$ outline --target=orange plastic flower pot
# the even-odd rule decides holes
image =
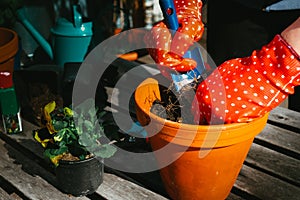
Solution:
[[[0,71],[7,71],[12,73],[14,68],[14,60],[18,50],[18,37],[16,32],[10,29],[0,27]]]
[[[145,127],[147,131],[152,133],[159,132],[150,138],[150,142],[159,165],[162,166],[160,172],[167,192],[172,199],[197,199],[226,199],[230,192],[243,164],[255,136],[260,133],[266,124],[268,115],[248,123],[239,123],[220,125],[194,125],[178,123],[161,118],[150,112],[153,101],[160,98],[160,93],[157,80],[149,78],[139,85],[135,93],[137,117],[140,123]],[[167,146],[172,150],[166,155],[157,152]],[[151,123],[151,129],[147,127]],[[170,164],[163,166],[164,164],[169,162]]]

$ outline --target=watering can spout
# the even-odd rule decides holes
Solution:
[[[38,43],[45,51],[47,53],[51,60],[53,60],[53,51],[51,46],[46,40],[33,26],[27,19],[25,15],[25,13],[24,8],[21,8],[17,10],[17,17],[18,19],[24,26]]]

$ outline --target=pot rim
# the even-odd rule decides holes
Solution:
[[[263,117],[257,118],[250,122],[246,123],[233,123],[229,124],[207,125],[197,125],[180,123],[165,119],[162,118],[152,113],[149,108],[142,108],[143,104],[145,104],[145,100],[139,98],[144,96],[145,90],[150,91],[151,85],[156,88],[158,82],[152,78],[148,78],[143,82],[139,85],[135,92],[135,102],[140,111],[150,119],[147,119],[149,123],[154,124],[159,132],[157,135],[166,141],[186,146],[194,147],[211,148],[227,146],[231,145],[247,140],[251,139],[261,132],[267,122],[268,117],[269,113],[265,114]],[[143,88],[144,84],[147,88]],[[143,125],[148,125],[146,124],[140,123]],[[155,94],[154,96],[160,96]],[[147,127],[145,127],[145,128],[147,132]],[[148,131],[152,131],[149,128]],[[153,126],[150,127],[153,129]]]
[[[67,165],[65,164],[71,165],[75,165],[85,163],[95,159],[98,159],[102,164],[103,162],[102,158],[99,158],[95,156],[93,156],[86,159],[82,160],[77,160],[73,161],[69,160],[59,160],[59,165],[57,166],[62,165]]]
[[[0,30],[1,34],[10,34],[11,36],[11,40],[10,40],[6,43],[4,45],[0,46],[0,63],[4,62],[4,61],[8,60],[14,56],[15,56],[18,50],[18,36],[16,32],[11,29],[3,27],[0,27]]]

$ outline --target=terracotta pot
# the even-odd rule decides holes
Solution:
[[[103,175],[104,165],[101,161],[94,157],[88,159],[80,161],[60,161],[58,166],[56,168],[56,174],[58,182],[58,187],[64,192],[68,194],[72,194],[74,196],[82,196],[94,193],[103,181]]]
[[[260,133],[266,124],[269,115],[257,119],[250,123],[240,123],[221,125],[194,125],[178,123],[163,119],[150,112],[150,109],[154,100],[159,99],[161,95],[158,86],[157,80],[149,78],[140,85],[135,92],[135,99],[137,107],[137,118],[142,125],[148,125],[151,121],[151,128],[150,133],[154,130],[161,130],[149,139],[155,154],[158,164],[163,165],[167,162],[172,163],[159,170],[167,192],[172,199],[225,199],[229,194],[238,175],[255,136]],[[155,152],[161,148],[165,148],[167,144],[172,146],[173,151],[169,151],[167,156]]]
[[[10,29],[0,27],[0,71],[4,71],[13,72],[14,68],[15,58],[15,54],[16,56],[19,47],[18,44],[18,37],[16,32]]]

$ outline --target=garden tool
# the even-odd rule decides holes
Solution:
[[[171,77],[174,83],[176,90],[179,91],[185,86],[190,85],[194,88],[199,84],[204,77],[206,77],[206,72],[204,63],[199,44],[195,43],[194,43],[183,56],[185,58],[190,58],[196,61],[197,65],[194,69],[186,72],[180,73],[182,72],[177,72],[171,73]],[[160,0],[159,2],[164,18],[166,24],[168,28],[172,30],[172,35],[174,36],[179,27],[179,24],[173,0]]]
[[[17,11],[17,15],[18,19],[31,34],[34,38],[40,45],[48,55],[51,60],[54,60],[54,63],[62,66],[68,62],[82,62],[85,57],[93,34],[91,21],[84,21],[81,12],[80,6],[76,4],[72,6],[73,10],[72,21],[67,20],[66,18],[60,17],[57,20],[54,27],[51,30],[51,36],[52,42],[50,43],[39,33],[26,17],[25,8],[21,8]]]
[[[300,1],[290,0],[280,0],[282,1],[278,1],[268,6],[264,9],[263,10],[267,12],[275,11],[292,10],[300,9]]]

